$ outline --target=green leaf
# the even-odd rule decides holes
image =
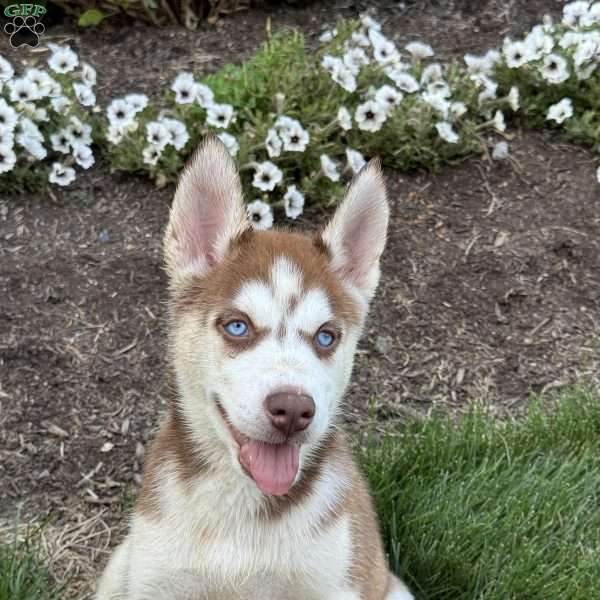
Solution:
[[[82,27],[96,26],[100,24],[108,15],[99,9],[95,8],[91,8],[83,12],[80,16],[78,21],[78,25]]]

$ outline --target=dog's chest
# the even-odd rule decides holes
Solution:
[[[189,585],[194,589],[199,586],[209,598],[228,600],[308,600],[322,598],[343,587],[351,562],[351,541],[350,518],[346,515],[333,518],[329,512],[327,498],[319,493],[285,514],[272,519],[254,519],[242,514],[237,516],[216,504],[211,515],[192,524],[188,512],[171,513],[167,519],[155,520],[138,517],[134,521],[132,548],[144,549],[143,553],[133,552],[131,567],[138,574],[132,579],[148,581],[160,577],[161,572],[172,574],[185,572],[193,580]],[[183,595],[186,599],[195,595]]]

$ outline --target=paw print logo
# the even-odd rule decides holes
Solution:
[[[10,37],[10,43],[11,47],[16,48],[23,45],[27,45],[35,49],[39,43],[39,37],[44,33],[45,29],[44,25],[33,16],[31,15],[26,17],[18,16],[14,17],[12,22],[5,23],[4,30]]]

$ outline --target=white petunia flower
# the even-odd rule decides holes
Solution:
[[[467,108],[465,104],[459,101],[454,101],[456,102],[451,102],[449,109],[451,114],[455,119],[459,118],[467,112]]]
[[[526,37],[524,41],[527,48],[527,52],[530,60],[539,60],[545,55],[551,52],[554,46],[554,39],[544,31],[543,26],[536,25]]]
[[[216,135],[222,141],[230,155],[235,158],[239,150],[239,144],[236,138],[232,135],[225,132],[222,132]]]
[[[583,27],[589,27],[594,25],[600,22],[600,2],[596,2],[592,4],[586,14],[580,17],[580,25]]]
[[[357,87],[357,82],[355,77],[353,73],[346,66],[342,65],[332,73],[331,78],[337,83],[345,90],[351,93],[355,91]]]
[[[0,97],[0,130],[8,130],[13,131],[17,124],[18,119],[18,115],[14,108],[7,103],[5,99]]]
[[[76,96],[79,102],[82,106],[94,106],[96,103],[96,97],[92,89],[88,86],[84,84],[75,82],[73,86]]]
[[[269,157],[272,158],[279,157],[282,151],[283,143],[277,132],[277,130],[273,128],[269,129],[265,143]]]
[[[283,143],[283,149],[287,151],[304,152],[310,140],[309,133],[298,124],[282,131],[281,136]]]
[[[30,118],[22,118],[19,122],[20,133],[16,134],[16,142],[26,150],[31,155],[38,160],[44,159],[47,155],[47,151],[43,145],[44,138],[37,126]]]
[[[31,68],[26,71],[23,78],[31,82],[36,86],[38,93],[38,98],[42,98],[47,97],[51,93],[53,86],[56,82],[48,75],[48,73],[40,69],[35,68]]]
[[[0,145],[5,146],[12,148],[14,145],[14,130],[4,129],[0,128]]]
[[[386,111],[379,103],[374,100],[368,100],[357,107],[355,114],[355,120],[359,128],[359,129],[372,132],[376,132],[380,130],[387,117]]]
[[[176,93],[175,102],[178,104],[189,104],[194,102],[196,98],[196,92],[197,86],[192,73],[187,72],[183,72],[177,75],[177,76],[171,85],[170,89]]]
[[[211,88],[205,84],[197,83],[196,86],[196,100],[202,107],[207,108],[213,105],[214,101],[214,94]]]
[[[228,104],[211,104],[207,110],[207,117],[206,122],[210,125],[221,128],[227,128],[230,124],[234,116],[234,111],[232,106]]]
[[[29,117],[35,121],[48,121],[49,119],[48,114],[46,109],[42,107],[36,107],[35,103],[29,102],[21,103],[20,102],[19,107],[22,108],[22,113]]]
[[[400,60],[400,56],[394,43],[389,40],[378,31],[374,29],[369,29],[369,38],[373,47],[373,54],[376,61],[382,65],[392,64]]]
[[[405,46],[405,48],[414,59],[418,60],[422,60],[426,58],[432,57],[434,54],[432,47],[426,44],[416,41],[410,43]]]
[[[576,67],[581,67],[583,64],[592,60],[600,53],[600,39],[593,39],[590,37],[581,40],[577,47],[573,56],[573,61]]]
[[[343,57],[343,62],[345,66],[349,69],[352,74],[356,76],[359,72],[362,67],[369,64],[369,60],[365,51],[361,48],[352,48],[345,53]]]
[[[16,155],[11,145],[5,144],[0,144],[0,173],[5,173],[11,171],[14,167],[16,163],[17,159]]]
[[[445,120],[448,117],[450,109],[451,103],[442,96],[437,94],[433,94],[429,92],[424,92],[421,96],[422,100],[442,115]]]
[[[373,18],[365,13],[360,16],[361,25],[367,30],[375,30],[379,31],[381,28],[381,24]]]
[[[484,89],[479,93],[478,98],[478,104],[480,105],[489,100],[494,100],[497,96],[497,90],[498,84],[494,81],[485,76],[480,76],[479,85],[483,85]]]
[[[88,169],[94,164],[95,160],[90,146],[83,144],[78,144],[74,146],[72,155],[75,159],[76,163],[84,169]]]
[[[282,171],[273,163],[269,161],[265,161],[259,164],[253,178],[253,186],[263,191],[271,191],[282,181],[283,175]]]
[[[525,43],[521,41],[512,42],[510,39],[506,38],[503,45],[503,52],[508,68],[519,68],[528,62],[529,58],[529,49]]]
[[[561,125],[566,119],[570,118],[573,114],[573,107],[572,102],[570,98],[564,98],[559,102],[550,106],[545,120],[552,120]]]
[[[321,61],[321,65],[331,76],[339,69],[344,67],[344,63],[340,58],[329,55],[324,55]]]
[[[564,82],[569,78],[570,74],[568,69],[567,62],[563,57],[557,54],[550,54],[545,57],[542,65],[540,68],[540,72],[543,78],[552,84],[558,84]]]
[[[63,115],[67,113],[70,105],[71,105],[71,100],[65,96],[58,96],[51,99],[51,105],[54,111],[59,114]]]
[[[363,167],[366,163],[364,156],[358,151],[349,148],[346,149],[346,154],[348,165],[351,170],[353,174],[357,174]]]
[[[572,26],[576,26],[579,24],[579,20],[587,15],[589,8],[589,0],[579,0],[566,4],[563,8],[563,17],[562,22],[567,25]]]
[[[289,218],[295,219],[302,214],[305,201],[304,195],[298,190],[294,184],[288,187],[283,199],[284,199],[284,207],[286,216]]]
[[[356,31],[352,33],[350,40],[353,44],[357,46],[366,47],[370,46],[370,41],[367,35],[359,31]]]
[[[134,119],[135,111],[132,105],[125,99],[114,99],[109,105],[106,112],[108,119],[110,123],[120,127],[124,127]]]
[[[336,30],[325,30],[320,34],[319,38],[319,42],[323,43],[327,43],[331,41],[332,41],[336,34],[333,32]]]
[[[451,91],[448,85],[445,81],[441,80],[437,80],[432,82],[427,85],[427,93],[440,96],[443,98],[449,98],[451,95]]]
[[[439,63],[435,63],[427,66],[422,72],[420,82],[422,87],[426,86],[431,83],[443,80],[443,74],[441,65]]]
[[[151,144],[144,148],[142,153],[143,163],[153,166],[156,165],[162,154],[162,149],[158,146]]]
[[[69,124],[66,128],[73,140],[73,145],[80,143],[80,144],[91,145],[92,141],[91,132],[92,134],[92,127],[88,124],[82,122],[79,118],[72,116]]]
[[[502,132],[506,130],[506,126],[504,116],[501,110],[497,110],[494,115],[493,121],[493,125],[496,130]]]
[[[520,106],[520,97],[519,90],[516,86],[512,86],[507,97],[510,106],[513,111],[518,111]]]
[[[325,154],[320,154],[320,161],[323,174],[329,179],[334,182],[340,181],[340,174],[336,164],[329,156]]]
[[[493,49],[488,51],[485,55],[481,56],[471,54],[467,54],[463,57],[467,66],[467,71],[471,74],[479,74],[488,76],[492,75],[494,67],[497,63],[501,61],[501,55],[499,51]]]
[[[337,116],[337,121],[341,128],[345,131],[352,129],[352,118],[350,113],[346,107],[342,106],[338,111]]]
[[[247,205],[247,212],[253,228],[259,230],[265,230],[271,228],[274,222],[272,208],[268,204],[260,200],[256,200]]]
[[[171,140],[171,135],[168,129],[163,123],[156,121],[151,121],[146,124],[146,139],[150,144],[155,146],[162,151]]]
[[[173,118],[163,118],[159,121],[166,129],[168,132],[170,137],[168,144],[172,145],[177,150],[182,150],[190,139],[185,123]],[[234,156],[236,153],[229,152]],[[228,134],[220,134],[224,136]]]
[[[386,110],[391,110],[395,106],[399,105],[403,97],[402,93],[393,87],[388,85],[383,85],[376,91],[375,96],[375,101],[382,105]]]
[[[125,131],[124,129],[114,123],[110,123],[106,135],[106,139],[111,143],[116,145],[120,143],[123,139]]]
[[[416,79],[411,75],[407,73],[397,70],[393,70],[387,72],[388,77],[394,82],[399,89],[407,93],[412,93],[416,92],[420,90],[420,85]]]
[[[129,106],[135,115],[136,114],[144,110],[147,106],[149,102],[149,99],[147,95],[143,94],[132,93],[125,96],[124,99]]]
[[[82,63],[81,77],[82,81],[87,87],[92,87],[96,84],[97,80],[97,75],[96,71],[94,67],[87,63]]]
[[[54,162],[51,167],[51,171],[48,178],[49,182],[62,186],[66,186],[73,182],[76,177],[76,173],[74,169],[66,166],[58,162]]]
[[[280,115],[277,119],[274,126],[280,136],[284,131],[290,131],[293,127],[297,126],[301,126],[300,122],[295,119],[285,115]]]
[[[79,65],[79,60],[77,54],[68,46],[53,46],[54,51],[47,61],[50,68],[55,72],[63,74],[73,71]]]
[[[54,151],[59,152],[64,154],[68,154],[71,150],[71,145],[73,141],[69,131],[65,127],[50,136],[50,140],[51,146]]]
[[[494,147],[492,153],[492,158],[495,160],[503,160],[508,158],[509,154],[508,145],[506,141],[499,141]]]
[[[14,70],[10,62],[4,58],[5,57],[0,56],[0,82],[4,82],[8,81],[13,78],[14,74]]]
[[[15,79],[9,82],[10,94],[10,100],[14,102],[27,102],[39,99],[39,88],[35,83],[23,77],[24,78]]]
[[[442,122],[438,122],[435,126],[440,137],[447,142],[452,144],[457,143],[459,139],[459,135],[453,130],[451,123],[444,121]]]

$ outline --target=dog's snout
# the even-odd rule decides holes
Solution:
[[[286,392],[279,392],[269,395],[265,400],[265,405],[266,411],[274,427],[283,433],[287,436],[305,429],[310,425],[315,413],[315,404],[312,398],[306,394],[302,394]]]

